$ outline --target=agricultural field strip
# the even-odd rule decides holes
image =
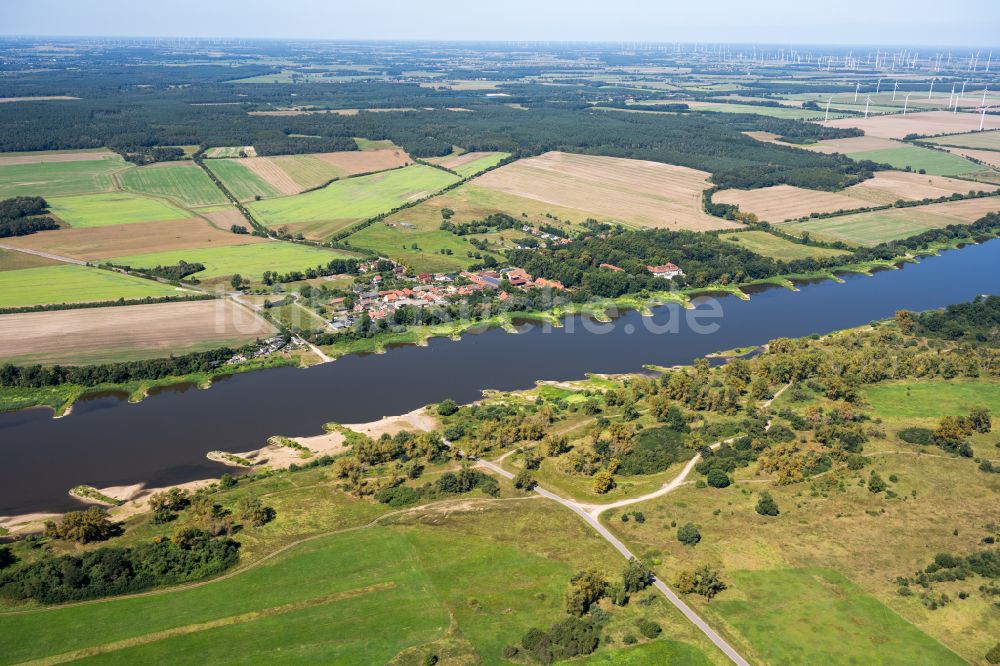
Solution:
[[[168,349],[177,350],[200,343],[246,341],[273,335],[274,327],[245,309],[226,299],[212,300],[14,314],[0,316],[0,340],[4,341],[0,353],[0,357],[8,359],[32,358],[34,362],[57,363],[72,363],[91,354],[117,349],[161,351]]]
[[[655,162],[609,157],[550,152],[538,157],[521,160],[492,171],[471,181],[476,186],[565,207],[588,211],[606,219],[613,219],[639,226],[666,227],[672,226],[700,230],[735,227],[735,223],[708,216],[701,208],[701,193],[706,187],[709,174],[692,169]]]

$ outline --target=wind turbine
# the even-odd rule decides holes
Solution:
[[[949,100],[949,107],[953,105],[955,93],[955,84],[953,83],[952,89]]]
[[[934,79],[932,78],[927,99],[930,100],[933,89]]]
[[[856,87],[854,99],[854,103],[857,103],[857,100],[860,87],[860,82],[856,82]]]
[[[907,111],[908,105],[908,100],[910,96],[911,93],[907,93],[904,102],[903,116],[905,117]]]
[[[898,80],[894,82],[893,94],[892,101],[895,101],[896,96],[896,92],[898,88],[899,85]]]
[[[981,122],[979,127],[979,131],[982,131],[984,127],[985,115],[986,111],[986,107],[981,108]]]
[[[985,84],[983,93],[981,106],[985,107],[986,105],[986,97],[988,89],[988,85],[986,85]]]
[[[876,95],[878,94],[880,90],[881,79],[882,78],[878,79],[876,91],[875,90]]]
[[[870,96],[867,96],[866,101],[865,113],[864,117],[866,120],[868,116],[869,106],[871,100]]]
[[[825,116],[824,121],[828,121],[829,119],[829,114],[830,104],[832,100],[832,95],[828,100],[826,106]]]

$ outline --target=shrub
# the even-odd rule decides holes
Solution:
[[[455,414],[458,410],[458,406],[453,399],[446,399],[438,404],[437,409],[438,414],[442,416],[449,416]]]
[[[532,477],[531,473],[526,469],[522,469],[515,477],[513,481],[515,487],[522,490],[530,491],[535,487],[536,483]]]
[[[702,538],[699,529],[692,523],[688,522],[677,529],[677,540],[686,545],[693,546],[700,542],[701,538]]]
[[[713,468],[707,473],[706,480],[708,485],[717,488],[724,488],[730,485],[731,481],[728,475],[722,470],[717,468]]]
[[[274,509],[264,505],[258,498],[252,497],[243,497],[236,503],[236,514],[239,519],[244,521],[255,527],[260,527],[274,519],[275,515]]]
[[[887,484],[877,472],[873,470],[868,481],[868,488],[871,493],[879,493],[885,491],[887,487]]]
[[[605,494],[615,487],[615,482],[612,473],[606,469],[600,471],[595,474],[593,482],[593,491],[598,494]]]
[[[675,580],[675,587],[683,594],[698,594],[703,596],[709,601],[720,592],[726,589],[726,584],[721,580],[719,572],[705,565],[692,570],[683,570],[679,572]]]
[[[404,507],[416,503],[421,498],[422,494],[419,490],[405,485],[400,485],[381,489],[375,495],[375,499],[381,503],[397,508]]]
[[[662,633],[662,629],[660,625],[648,619],[643,618],[636,621],[636,625],[640,633],[645,637],[649,639],[655,639]]]
[[[625,645],[633,645],[637,643],[638,639],[634,635],[630,634],[626,634],[622,640]]]
[[[929,445],[934,443],[934,434],[932,430],[926,428],[916,427],[910,427],[899,431],[898,435],[900,439],[907,443],[919,445]]]
[[[776,503],[770,494],[765,491],[761,495],[755,508],[757,513],[764,516],[777,516],[780,512]]]
[[[1000,664],[1000,641],[995,646],[988,651],[985,656],[986,661],[991,664]]]

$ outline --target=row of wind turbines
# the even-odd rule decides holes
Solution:
[[[953,113],[957,113],[960,101],[964,97],[968,80],[962,82],[961,88],[956,96],[957,83],[953,83],[947,109],[953,109]],[[980,105],[981,119],[979,130],[983,130],[985,118],[986,107],[986,99],[988,92],[988,84],[984,84],[984,88]],[[868,119],[871,102],[871,94],[866,95],[864,118]],[[906,92],[902,116],[907,115],[909,99],[913,92]],[[899,80],[894,82],[891,101],[895,102],[899,86]],[[827,99],[824,121],[828,121],[832,96]],[[854,103],[857,103],[860,91],[861,83],[857,81],[854,96]],[[931,78],[927,100],[931,100],[935,80]],[[877,81],[875,95],[879,94],[883,78]]]

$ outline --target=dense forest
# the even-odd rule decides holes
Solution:
[[[951,305],[943,310],[934,310],[917,314],[908,319],[912,323],[911,330],[926,337],[933,337],[979,344],[983,343],[995,346],[1000,345],[1000,296],[989,295],[980,297],[969,303]]]
[[[49,211],[48,204],[44,198],[29,196],[21,196],[7,199],[0,201],[0,238],[6,237],[26,235],[39,231],[59,228],[58,224],[51,218],[46,216]]]

